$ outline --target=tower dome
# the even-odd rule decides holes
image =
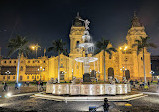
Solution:
[[[73,22],[73,26],[78,27],[84,26],[83,25],[83,23],[80,19],[82,18],[79,16],[79,12],[78,12],[76,17],[75,18]]]

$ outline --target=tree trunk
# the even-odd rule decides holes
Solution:
[[[104,55],[103,53],[104,63],[104,82],[106,82],[106,75],[105,62],[105,51],[103,51]]]
[[[16,81],[18,85],[19,73],[20,63],[20,59],[21,55],[19,53],[18,57],[18,61],[17,70],[17,80]]]
[[[145,60],[144,51],[144,47],[143,49],[143,62],[144,74],[144,82],[146,85],[146,77],[145,64]]]
[[[60,52],[57,54],[59,55],[58,58],[58,83],[60,83]]]

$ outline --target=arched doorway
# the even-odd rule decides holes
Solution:
[[[111,66],[109,69],[108,67],[108,79],[110,77],[114,78],[114,70]]]
[[[130,71],[128,70],[125,71],[125,76],[127,80],[130,79]]]
[[[21,76],[20,76],[20,77],[21,82],[23,77]]]
[[[62,71],[60,71],[60,80],[64,80],[64,74],[66,74]]]
[[[93,70],[91,72],[91,77],[96,78],[96,72],[97,71]]]

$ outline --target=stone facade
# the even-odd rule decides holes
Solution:
[[[145,37],[147,36],[145,32],[145,28],[140,23],[138,18],[134,15],[131,28],[129,29],[126,37],[127,41],[121,48],[128,47],[128,49],[124,51],[124,50],[117,48],[118,52],[114,52],[111,58],[106,52],[105,54],[106,74],[106,78],[107,80],[109,76],[112,76],[121,80],[123,76],[123,71],[119,69],[124,68],[128,69],[124,73],[124,74],[127,78],[134,79],[142,79],[143,81],[144,75],[143,64],[142,57],[143,55],[141,51],[138,55],[136,48],[132,48],[132,45],[136,42],[133,40],[139,39],[140,36]],[[85,56],[85,55],[84,51],[78,48],[78,44],[83,42],[82,39],[83,32],[85,28],[82,22],[78,20],[79,16],[78,15],[75,19],[74,24],[72,25],[69,37],[70,37],[70,52],[69,57],[62,54],[60,56],[60,73],[61,81],[68,81],[72,80],[73,76],[80,80],[83,76],[84,71],[83,64],[75,61],[76,56],[77,57],[81,57]],[[58,78],[58,56],[53,56],[49,58],[45,56],[43,57],[38,57],[38,59],[29,59],[23,56],[21,58],[19,80],[22,81],[34,81],[36,76],[36,80],[40,80],[40,76],[42,80],[47,81],[54,77],[54,79]],[[0,81],[8,80],[9,81],[15,81],[16,79],[16,75],[17,59],[5,59],[1,58],[0,61],[1,70]],[[103,81],[104,79],[104,65],[103,52],[105,51],[102,51],[94,56],[98,58],[98,61],[90,63],[90,74],[91,74],[97,78],[98,80]],[[150,73],[151,71],[150,53],[145,49],[145,59],[146,71],[146,75],[147,79],[152,77]],[[5,73],[8,69],[11,73],[7,79],[7,75]],[[44,71],[37,71],[40,67],[44,68]],[[109,47],[113,46],[110,43]],[[92,57],[92,54],[87,55]]]

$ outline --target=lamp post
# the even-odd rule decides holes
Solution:
[[[38,70],[40,73],[40,82],[41,80],[41,72],[45,71],[45,69],[41,66],[42,67],[38,68]]]
[[[36,44],[32,46],[31,47],[32,50],[35,50],[36,54],[36,59],[37,57],[37,52],[38,48],[39,48],[41,47],[37,44],[39,43]]]
[[[124,62],[125,60],[125,64],[126,68],[124,66],[119,70],[123,71],[123,77],[125,77],[125,75],[124,74],[127,69],[126,60],[125,56],[126,58],[126,51],[128,48],[128,46],[124,45],[126,46],[120,47],[119,48],[119,49],[124,51],[125,55],[124,59],[125,58]]]
[[[8,76],[11,72],[8,70],[4,73],[7,74],[7,82],[8,80]]]
[[[124,66],[120,69],[123,73],[123,77],[125,77],[125,75],[124,74],[127,69],[127,68],[124,67]]]
[[[72,81],[73,79],[73,68],[72,70]]]

